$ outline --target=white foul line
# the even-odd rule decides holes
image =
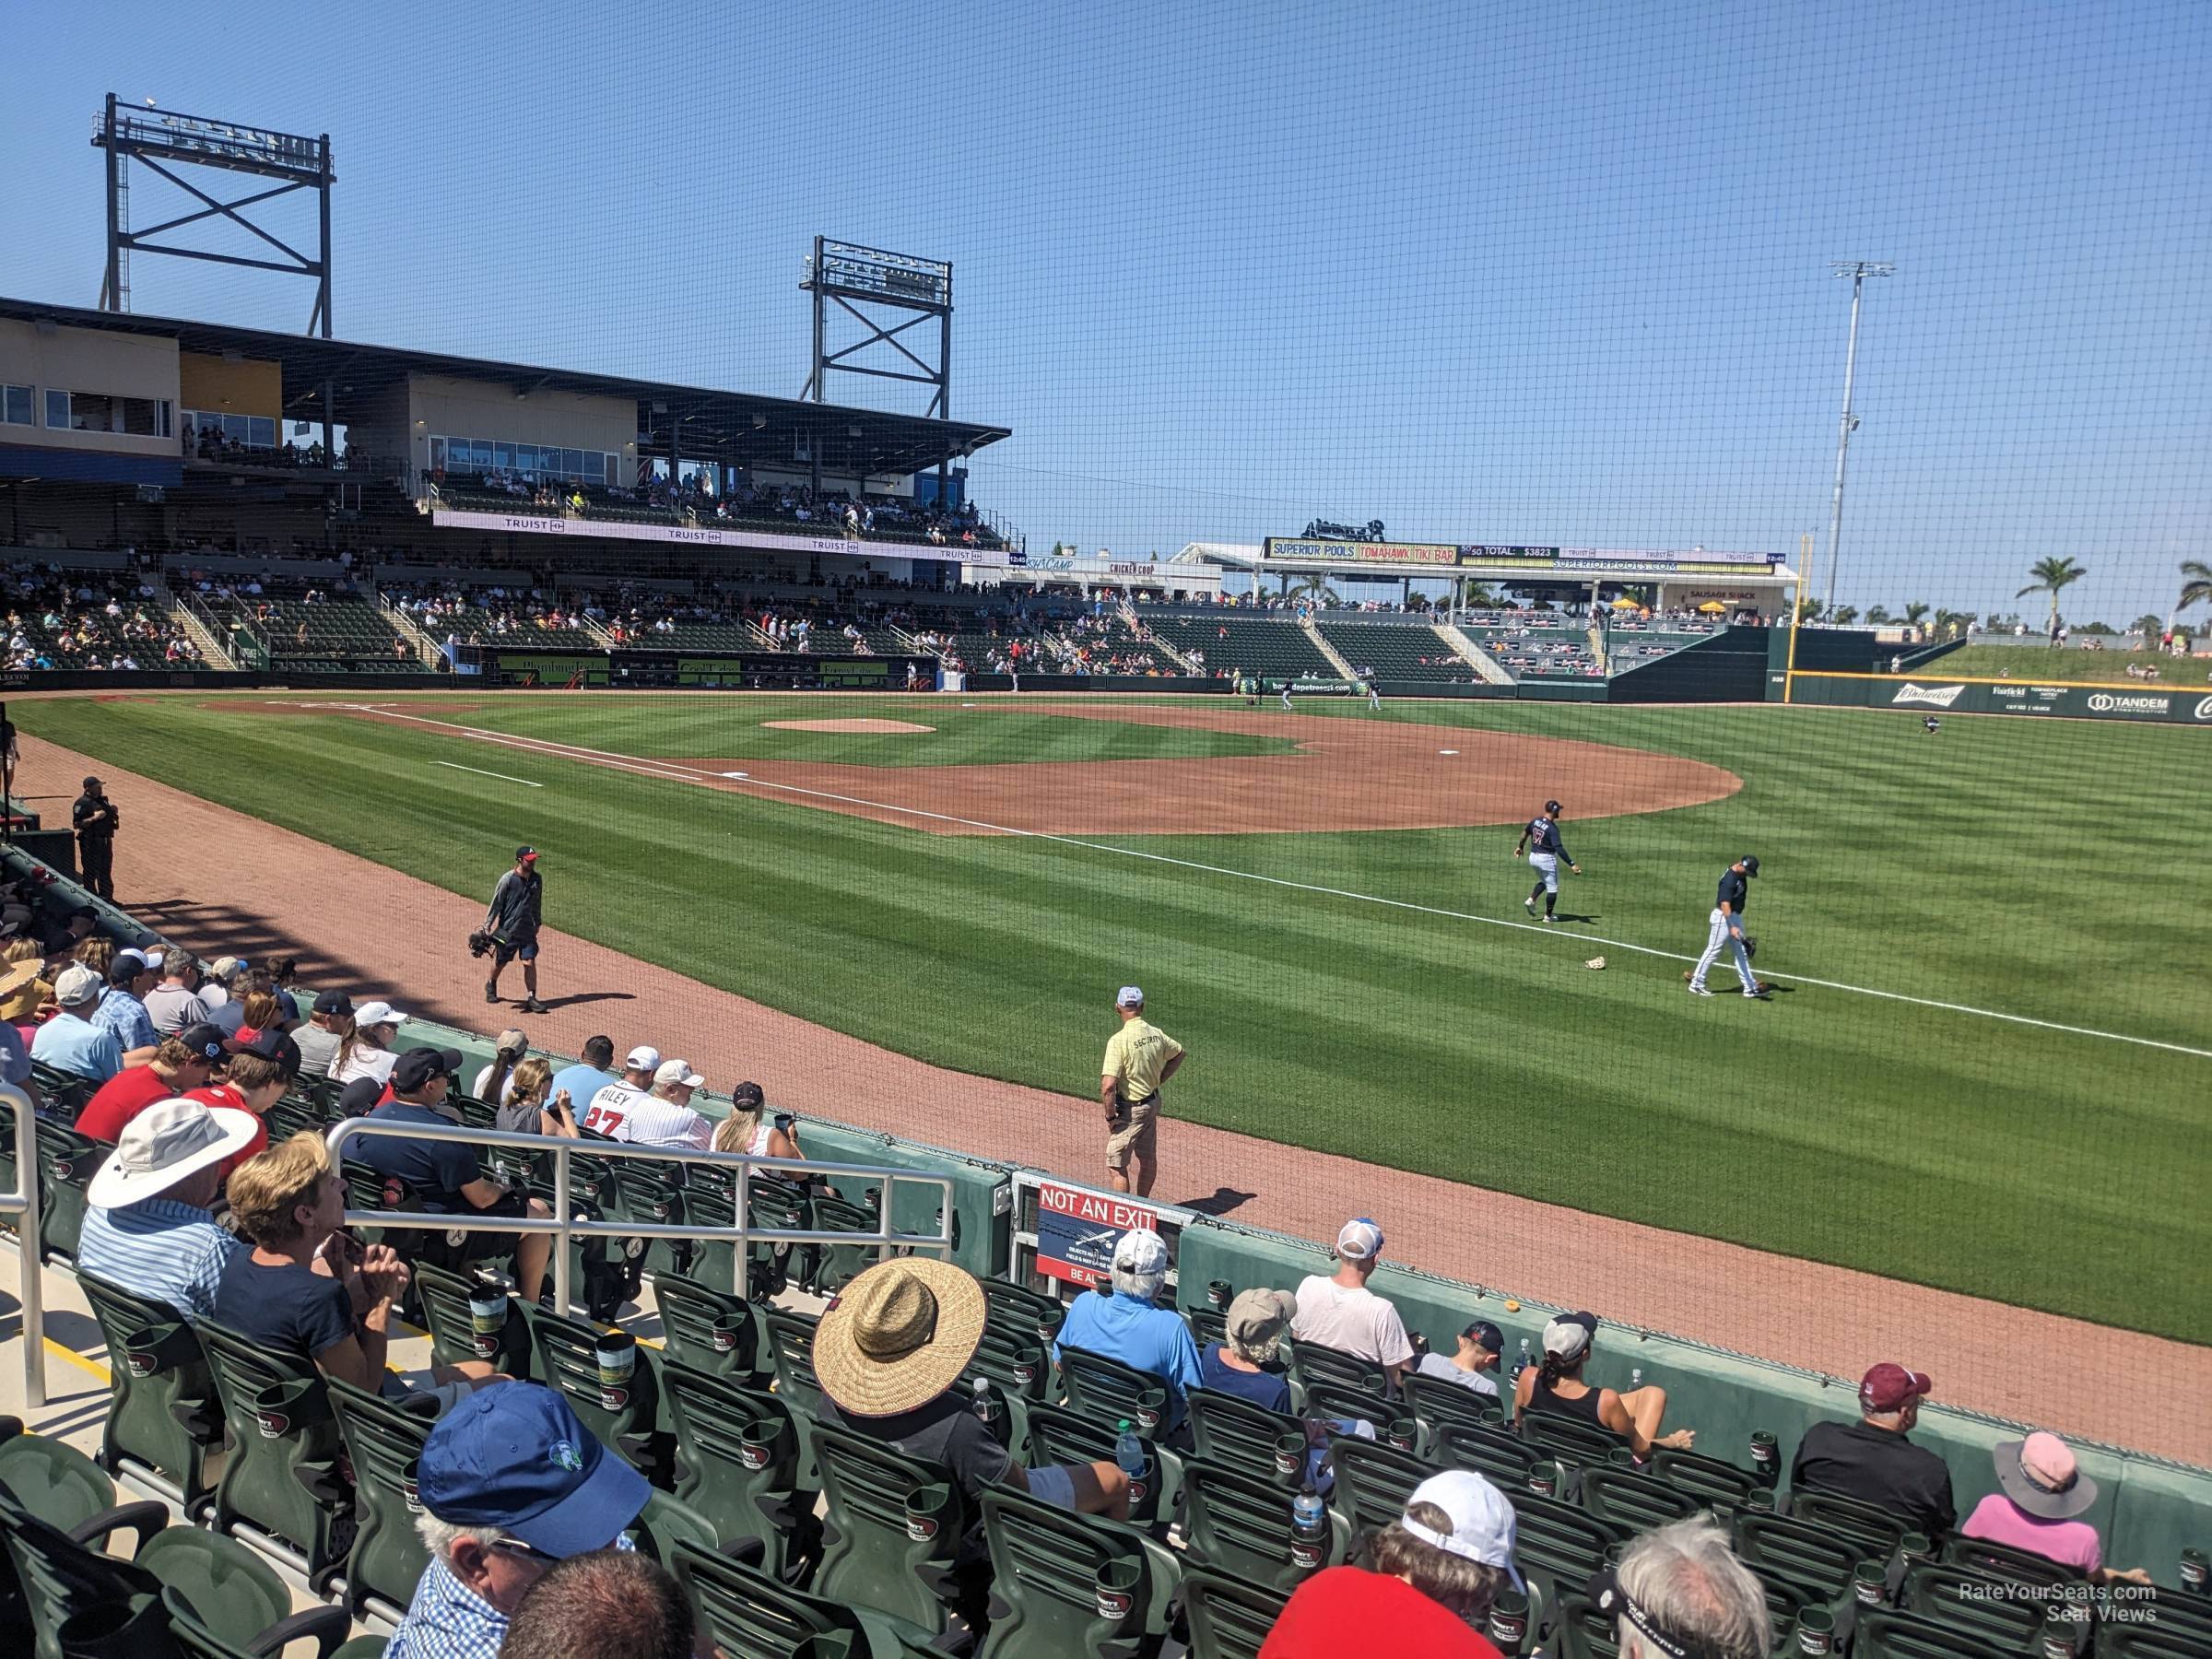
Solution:
[[[1307,883],[1057,834],[1003,826],[952,815],[791,784],[682,767],[679,763],[651,765],[613,752],[500,733],[366,704],[325,704],[377,716],[441,728],[478,740],[549,756],[706,785],[727,782],[747,788],[768,789],[1025,839],[1036,840],[1411,912],[1608,947],[1666,960],[1695,962],[1696,957],[1606,937]],[[1780,971],[1761,974],[1765,978],[2084,1037],[2114,1041],[2210,1060],[2212,1050]]]
[[[433,760],[430,764],[494,778],[535,788],[543,788],[541,783],[495,772],[440,760]]]

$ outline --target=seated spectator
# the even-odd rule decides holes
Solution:
[[[1110,1294],[1081,1294],[1071,1301],[1052,1349],[1056,1362],[1062,1348],[1071,1347],[1112,1359],[1161,1379],[1169,1396],[1160,1431],[1170,1434],[1182,1425],[1187,1391],[1204,1382],[1195,1345],[1185,1322],[1175,1312],[1154,1305],[1170,1265],[1166,1244],[1156,1230],[1125,1231],[1117,1241],[1110,1268]]]
[[[642,1476],[601,1443],[556,1392],[535,1383],[513,1382],[481,1390],[453,1408],[430,1431],[418,1464],[418,1531],[431,1556],[383,1659],[494,1659],[527,1592],[554,1563],[609,1547],[623,1548],[621,1534],[638,1519],[652,1491]]]
[[[227,974],[202,988],[201,996],[209,1007],[209,1021],[224,1030],[226,1037],[235,1036],[244,1018],[243,1003],[250,990],[252,973],[245,964],[227,958],[218,959],[218,970],[222,962],[233,963]]]
[[[1200,1355],[1200,1384],[1208,1389],[1235,1394],[1272,1411],[1288,1414],[1292,1408],[1290,1391],[1279,1358],[1279,1346],[1297,1312],[1296,1297],[1286,1291],[1252,1288],[1240,1292],[1231,1302],[1226,1317],[1226,1343],[1207,1347]]]
[[[4,958],[8,967],[0,977],[0,1020],[11,1024],[26,1024],[35,1018],[40,1009],[53,1002],[53,984],[43,976],[43,950],[34,939],[18,938],[7,946]]]
[[[1389,1390],[1394,1394],[1403,1373],[1414,1358],[1414,1349],[1394,1304],[1365,1288],[1382,1256],[1385,1237],[1376,1222],[1360,1217],[1345,1224],[1335,1243],[1339,1265],[1333,1277],[1309,1276],[1298,1286],[1292,1334],[1298,1340],[1314,1342],[1379,1364],[1385,1370]]]
[[[1543,1335],[1544,1355],[1541,1366],[1522,1371],[1516,1384],[1514,1417],[1517,1424],[1531,1411],[1547,1411],[1576,1418],[1627,1437],[1632,1456],[1643,1460],[1653,1446],[1686,1450],[1694,1444],[1695,1430],[1680,1430],[1659,1438],[1658,1430],[1667,1402],[1664,1388],[1651,1383],[1624,1394],[1583,1382],[1582,1375],[1591,1353],[1599,1320],[1591,1312],[1561,1314],[1546,1324]]]
[[[1497,1382],[1489,1373],[1497,1371],[1504,1339],[1498,1326],[1487,1321],[1475,1321],[1458,1333],[1454,1355],[1448,1357],[1431,1352],[1421,1356],[1415,1369],[1418,1373],[1456,1382],[1494,1399],[1498,1394]]]
[[[320,992],[312,1003],[309,1021],[292,1033],[301,1057],[300,1075],[311,1077],[327,1077],[341,1044],[354,1029],[354,1007],[350,996],[341,991]]]
[[[124,1127],[142,1111],[158,1101],[186,1095],[206,1086],[224,1059],[223,1039],[214,1027],[202,1023],[162,1040],[149,1062],[124,1069],[97,1090],[77,1115],[76,1132],[97,1140],[119,1144]]]
[[[1799,1444],[1790,1477],[1790,1488],[1815,1488],[1833,1491],[1890,1511],[1933,1540],[1951,1531],[1957,1523],[1950,1475],[1941,1455],[1909,1441],[1921,1400],[1933,1391],[1929,1376],[1886,1361],[1869,1368],[1858,1389],[1862,1420],[1855,1423],[1821,1422],[1810,1425]]]
[[[38,1029],[29,1050],[33,1062],[104,1084],[123,1069],[123,1051],[112,1033],[93,1021],[101,994],[100,976],[91,968],[74,963],[61,972],[55,982],[56,1014]]]
[[[711,1144],[714,1151],[755,1156],[804,1159],[794,1131],[781,1127],[768,1112],[761,1087],[747,1080],[737,1085],[732,1092],[730,1113],[714,1127]]]
[[[667,1570],[639,1552],[604,1549],[570,1557],[551,1566],[523,1598],[499,1650],[500,1659],[691,1659],[698,1635],[696,1619],[682,1586]]]
[[[362,1004],[354,1014],[351,1031],[339,1041],[328,1073],[329,1082],[339,1086],[366,1078],[381,1086],[388,1082],[399,1054],[390,1046],[398,1028],[409,1017],[382,1000]]]
[[[540,1057],[533,1057],[519,1064],[508,1080],[505,1093],[495,1112],[495,1128],[512,1133],[532,1133],[571,1139],[580,1138],[571,1099],[564,1090],[548,1100],[552,1077],[550,1063]]]
[[[621,1076],[595,1091],[587,1101],[582,1126],[594,1134],[613,1138],[615,1132],[636,1102],[649,1091],[663,1060],[658,1050],[648,1045],[639,1045],[628,1053]]]
[[[344,1153],[400,1183],[408,1203],[429,1214],[549,1218],[548,1206],[483,1175],[477,1149],[465,1143],[357,1135],[348,1139]],[[465,1061],[457,1050],[418,1047],[399,1056],[391,1075],[393,1099],[369,1114],[371,1121],[451,1126],[460,1124],[459,1112],[447,1102],[453,1078]],[[513,1253],[517,1289],[526,1302],[538,1300],[551,1242],[549,1235],[471,1230],[441,1265],[460,1265]]]
[[[231,1005],[239,1010],[240,1018],[235,1028],[229,1034],[234,1049],[249,1049],[265,1036],[280,1037],[285,1034],[281,1006],[274,994],[265,989],[250,991]],[[212,1022],[219,1028],[225,1023],[221,1017],[228,1009],[218,1011],[218,1017]]]
[[[189,954],[172,947],[163,955],[161,982],[144,998],[145,1006],[157,1032],[162,1036],[171,1035],[186,1026],[208,1023],[209,1006],[197,994],[198,964]]]
[[[2040,1431],[1994,1446],[1993,1458],[2001,1489],[1983,1498],[1960,1529],[1962,1535],[2034,1553],[2081,1572],[2094,1584],[2123,1583],[2148,1585],[2153,1582],[2146,1569],[2115,1570],[2104,1566],[2097,1527],[2079,1518],[2095,1505],[2099,1489],[2096,1482],[2080,1473],[2074,1452],[2056,1435]]]
[[[251,965],[243,959],[228,955],[214,959],[198,992],[209,1010],[212,1023],[214,1012],[233,999],[235,980],[242,985],[242,976]]]
[[[116,1146],[88,1184],[76,1269],[195,1319],[211,1314],[224,1272],[232,1258],[247,1248],[217,1222],[210,1211],[222,1187],[225,1162],[241,1152],[259,1130],[258,1120],[232,1111],[174,1098],[152,1103],[124,1126]]]
[[[267,1111],[284,1095],[297,1073],[297,1049],[282,1033],[272,1031],[258,1039],[256,1046],[232,1053],[225,1063],[222,1075],[203,1087],[187,1091],[188,1098],[217,1107],[247,1112],[259,1126]],[[267,1147],[266,1130],[263,1126],[243,1152],[230,1161],[231,1168]]]
[[[605,1126],[594,1125],[612,1139],[643,1147],[704,1151],[710,1144],[714,1124],[688,1103],[694,1091],[707,1081],[680,1059],[669,1059],[655,1067],[648,1093],[633,1098],[620,1114],[604,1114]]]
[[[1368,1540],[1363,1563],[1325,1569],[1298,1586],[1260,1650],[1260,1659],[1498,1659],[1498,1650],[1480,1630],[1502,1588],[1524,1589],[1514,1561],[1516,1525],[1513,1509],[1486,1478],[1471,1471],[1452,1471],[1430,1477],[1413,1489],[1401,1517]]]
[[[1733,1554],[1727,1534],[1709,1513],[1656,1527],[1630,1541],[1612,1572],[1602,1576],[1596,1610],[1614,1616],[1619,1659],[1767,1659],[1771,1646],[1771,1625],[1765,1593],[1759,1579]]]
[[[988,1488],[1003,1484],[1062,1508],[1126,1520],[1129,1507],[1128,1478],[1113,1462],[1024,1468],[993,1435],[956,1387],[981,1341],[985,1307],[982,1288],[965,1269],[924,1255],[879,1262],[851,1279],[820,1318],[812,1346],[812,1362],[821,1388],[820,1421],[888,1444],[906,1456],[942,1469],[973,1506]],[[959,1564],[971,1571],[988,1562],[979,1522],[963,1540]]]
[[[527,1035],[519,1030],[508,1029],[498,1037],[492,1059],[477,1072],[470,1092],[474,1099],[497,1105],[504,1095],[507,1077],[526,1053],[529,1046]]]
[[[160,1041],[141,999],[158,982],[154,970],[137,951],[127,951],[115,954],[108,969],[107,989],[92,1022],[112,1033],[119,1043],[125,1066],[145,1064]]]

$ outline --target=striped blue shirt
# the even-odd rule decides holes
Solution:
[[[112,1032],[123,1052],[156,1046],[159,1040],[143,1003],[126,990],[111,988],[99,1005],[91,1022],[95,1027]]]
[[[194,1319],[210,1315],[226,1264],[248,1247],[216,1223],[210,1212],[159,1195],[113,1209],[89,1208],[85,1214],[76,1267],[142,1298],[166,1304]]]
[[[441,1559],[434,1556],[419,1579],[407,1611],[387,1643],[382,1659],[497,1659],[508,1628],[509,1617],[464,1585]],[[637,1546],[628,1534],[616,1536],[611,1547],[632,1552]]]

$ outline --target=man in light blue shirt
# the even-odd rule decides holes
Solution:
[[[1111,1269],[1112,1295],[1079,1295],[1070,1306],[1054,1345],[1055,1360],[1062,1347],[1070,1347],[1104,1356],[1162,1378],[1170,1398],[1160,1432],[1171,1431],[1182,1423],[1186,1391],[1203,1385],[1199,1356],[1187,1324],[1176,1312],[1153,1305],[1170,1265],[1165,1243],[1155,1230],[1133,1230],[1124,1234],[1115,1248]]]
[[[156,1102],[135,1116],[122,1130],[116,1148],[91,1177],[76,1270],[196,1319],[209,1315],[226,1265],[247,1246],[218,1224],[207,1209],[222,1187],[226,1161],[253,1141],[260,1126],[251,1112],[179,1098]]]
[[[104,1083],[123,1068],[123,1050],[112,1032],[92,1023],[101,994],[100,975],[79,962],[64,971],[57,978],[54,994],[61,1011],[36,1030],[30,1052],[33,1062]]]
[[[124,1053],[125,1065],[145,1063],[160,1041],[140,997],[159,981],[152,967],[135,950],[118,953],[109,971],[107,994],[100,1000],[91,1023],[112,1033]]]
[[[580,1122],[594,1097],[602,1089],[624,1080],[613,1068],[614,1048],[611,1037],[595,1034],[583,1044],[582,1060],[555,1073],[549,1082],[545,1104],[549,1107],[564,1089],[568,1094],[576,1115]]]

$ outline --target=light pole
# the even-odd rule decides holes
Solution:
[[[1858,423],[1852,410],[1860,312],[1864,281],[1870,276],[1888,276],[1895,272],[1893,263],[1861,261],[1831,261],[1831,275],[1853,280],[1853,297],[1846,372],[1831,507],[1829,578],[1824,606],[1832,608],[1836,598],[1837,564],[1848,447],[1851,433]]]

